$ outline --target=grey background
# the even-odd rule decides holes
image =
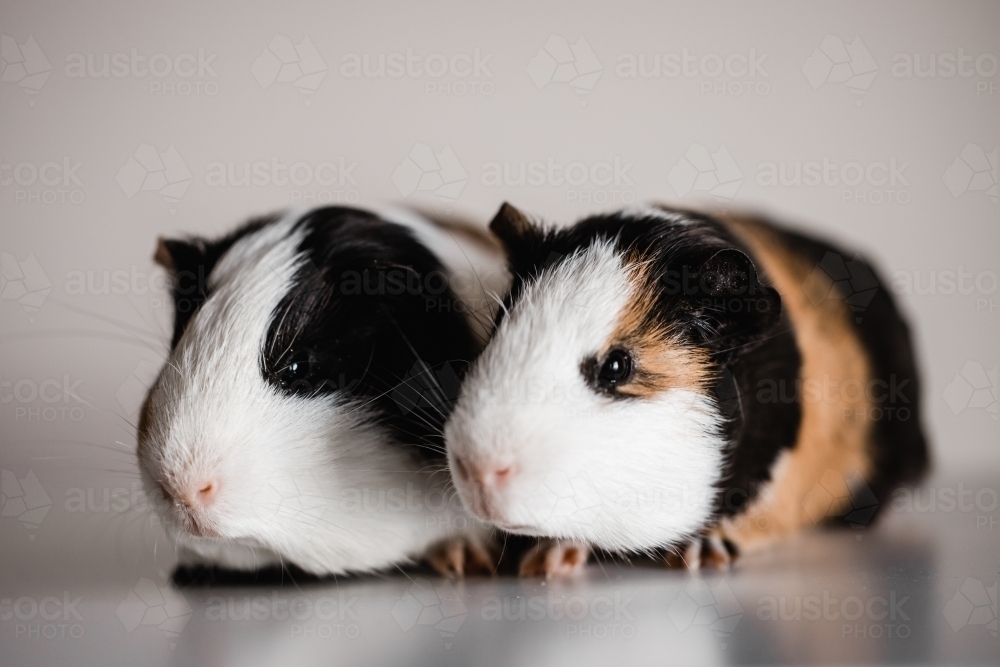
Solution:
[[[403,201],[485,223],[504,199],[547,219],[566,223],[586,213],[649,200],[759,210],[848,244],[878,261],[914,326],[925,380],[926,424],[933,443],[935,471],[924,490],[932,496],[985,493],[972,510],[897,511],[873,541],[781,552],[802,565],[806,591],[840,572],[839,585],[882,576],[916,556],[898,575],[910,585],[929,569],[939,598],[927,603],[928,645],[883,654],[865,642],[829,639],[841,652],[812,654],[794,639],[800,624],[762,626],[786,651],[759,658],[766,661],[936,659],[984,661],[996,655],[995,626],[962,629],[985,642],[983,651],[961,654],[940,610],[968,576],[989,586],[997,575],[995,508],[999,457],[997,410],[1000,243],[996,153],[1000,135],[1000,6],[996,3],[510,3],[478,8],[461,3],[221,3],[4,2],[0,7],[4,68],[0,92],[0,251],[4,252],[0,307],[0,461],[4,474],[0,586],[6,601],[71,592],[92,606],[86,640],[94,660],[109,645],[122,660],[140,647],[153,661],[181,660],[155,628],[124,630],[113,611],[143,576],[163,586],[173,553],[137,493],[133,426],[139,399],[163,358],[171,315],[162,273],[150,260],[157,235],[218,234],[250,216],[297,203]],[[768,184],[769,170],[827,161],[851,180],[859,167],[871,175],[858,183]],[[351,76],[350,63],[410,52],[433,70],[396,77]],[[620,70],[628,54],[693,56],[686,73],[629,78]],[[240,185],[217,174],[258,162],[295,168],[299,184]],[[732,583],[748,611],[763,591],[779,591],[781,558],[759,562],[760,578]],[[535,161],[561,165],[560,174],[535,185],[495,184],[491,175]],[[134,53],[159,72],[99,77],[76,67]],[[19,636],[17,618],[1,620],[3,642],[14,642],[22,658],[44,649],[58,656],[74,644]],[[558,626],[501,624],[498,632],[529,633],[545,657],[548,632],[557,632],[566,655],[588,654]],[[639,585],[672,605],[686,580],[643,575]],[[445,161],[442,191],[413,167],[428,150]],[[129,159],[174,152],[160,185]],[[303,45],[298,64],[305,74],[276,75],[283,44]],[[407,590],[405,579],[363,594],[388,608]],[[31,486],[30,472],[42,487],[30,503],[49,509],[25,516],[11,500]],[[721,661],[737,659],[718,645],[710,651],[684,634],[692,656]],[[223,649],[240,633],[261,633],[237,622],[215,637]],[[373,637],[417,641],[377,614],[388,625]],[[908,59],[925,72],[932,57],[938,66],[932,77],[905,71]],[[972,58],[949,76],[945,54]],[[123,487],[127,494],[103,510],[103,496]],[[843,47],[849,80],[832,67]],[[760,66],[744,71],[739,57],[753,53]],[[966,289],[950,289],[949,276],[962,273]],[[838,622],[814,632],[840,638]],[[821,553],[820,566],[803,560],[802,553]],[[655,641],[633,655],[656,655]],[[571,45],[569,66],[554,70]],[[436,77],[441,62],[456,68]],[[480,70],[467,72],[479,52]]]

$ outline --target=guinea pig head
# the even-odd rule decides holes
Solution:
[[[312,571],[322,573],[381,567],[405,555],[408,539],[413,541],[412,515],[366,512],[367,500],[395,487],[405,491],[414,471],[426,464],[421,458],[421,426],[429,417],[415,413],[390,412],[392,391],[411,367],[416,349],[431,367],[447,353],[470,356],[467,328],[460,320],[430,320],[422,294],[358,293],[343,287],[342,276],[359,276],[372,267],[388,266],[403,273],[424,273],[436,264],[407,232],[360,211],[329,209],[307,217],[289,216],[250,225],[219,241],[186,240],[161,243],[157,258],[173,272],[176,317],[172,351],[148,396],[141,423],[138,452],[142,474],[169,531],[196,550],[220,543],[265,549]],[[410,420],[394,429],[392,419]]]
[[[506,204],[491,226],[505,244],[514,281],[491,340],[468,374],[445,432],[449,462],[458,491],[470,512],[511,532],[582,540],[607,549],[645,549],[672,544],[695,531],[711,517],[725,458],[724,420],[712,390],[721,361],[729,351],[764,335],[777,320],[781,305],[776,291],[761,284],[749,258],[702,221],[680,214],[646,211],[590,218],[560,231],[540,227]]]

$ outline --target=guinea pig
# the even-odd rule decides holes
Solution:
[[[479,279],[506,275],[501,250],[473,243],[458,244],[457,235],[409,212],[395,211],[395,220],[362,209],[328,207],[255,220],[219,239],[161,240],[155,259],[171,272],[175,317],[168,359],[148,393],[139,424],[138,453],[141,475],[161,521],[179,546],[180,567],[249,571],[292,565],[314,576],[371,571],[414,561],[430,551],[432,565],[449,574],[490,565],[479,528],[463,511],[448,481],[441,430],[468,364],[478,351],[485,326],[476,302]],[[459,272],[477,277],[463,281],[463,299],[452,288]]]
[[[825,520],[867,525],[895,486],[917,480],[929,463],[920,423],[918,377],[909,331],[883,282],[860,256],[760,219],[653,208],[589,217],[563,230],[540,226],[506,203],[490,225],[504,244],[513,281],[489,344],[470,368],[444,432],[450,469],[465,507],[481,519],[512,533],[545,537],[521,564],[522,574],[571,574],[581,570],[590,549],[663,555],[672,564],[727,566],[736,555]]]

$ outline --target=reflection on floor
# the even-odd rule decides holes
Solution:
[[[856,664],[865,663],[950,664],[997,664],[1000,658],[997,630],[997,583],[1000,566],[1000,532],[995,485],[979,485],[986,491],[959,502],[941,502],[941,490],[927,490],[894,507],[875,528],[809,533],[766,553],[744,558],[733,572],[696,575],[647,567],[595,563],[583,579],[568,583],[496,578],[453,583],[429,577],[365,578],[304,587],[177,589],[151,577],[139,577],[121,586],[82,586],[57,594],[38,595],[39,585],[11,580],[4,583],[2,637],[6,664],[134,665],[139,664],[403,664],[578,665],[641,664]]]

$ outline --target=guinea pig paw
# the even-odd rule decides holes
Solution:
[[[735,561],[738,555],[738,548],[729,540],[716,533],[710,533],[705,535],[697,536],[685,545],[674,551],[669,552],[666,556],[666,564],[672,568],[684,568],[692,572],[702,569],[714,569],[721,570],[728,569]]]
[[[546,539],[541,541],[524,555],[520,563],[519,572],[520,577],[538,577],[543,576],[547,579],[555,577],[563,578],[577,576],[583,572],[589,557],[590,549],[588,545],[578,542]]]
[[[437,573],[450,579],[461,578],[468,574],[493,574],[495,570],[494,560],[485,545],[476,537],[471,535],[450,538],[435,545],[430,549],[426,557],[427,561]]]

